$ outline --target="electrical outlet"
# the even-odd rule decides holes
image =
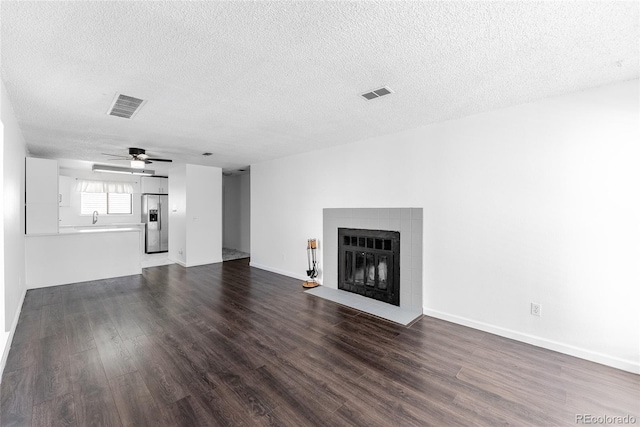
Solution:
[[[531,315],[537,316],[541,316],[541,305],[537,303],[531,303]]]

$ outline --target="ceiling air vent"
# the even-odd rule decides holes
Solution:
[[[374,99],[393,93],[388,87],[384,87],[377,89],[359,95],[362,97],[367,100],[371,100]]]
[[[145,102],[144,100],[120,94],[117,94],[108,112],[109,115],[130,119],[137,113]]]

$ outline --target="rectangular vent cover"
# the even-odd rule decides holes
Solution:
[[[361,94],[360,96],[367,100],[371,100],[374,99],[393,93],[388,87],[384,87],[377,89]]]
[[[120,94],[117,94],[108,112],[109,115],[130,119],[137,113],[145,102],[144,100],[129,96]]]

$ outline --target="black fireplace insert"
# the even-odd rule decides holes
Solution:
[[[338,288],[395,305],[399,307],[400,283],[400,233],[395,231],[370,230],[360,229],[338,228]]]

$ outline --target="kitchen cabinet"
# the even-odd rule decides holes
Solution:
[[[70,207],[70,202],[72,191],[72,187],[75,181],[74,178],[66,176],[59,176],[59,207]]]
[[[58,233],[58,211],[59,207],[58,176],[58,165],[56,160],[32,158],[27,157],[25,167],[25,182],[26,234],[39,234]]]
[[[146,194],[168,194],[168,178],[156,177],[141,177],[141,193]]]

